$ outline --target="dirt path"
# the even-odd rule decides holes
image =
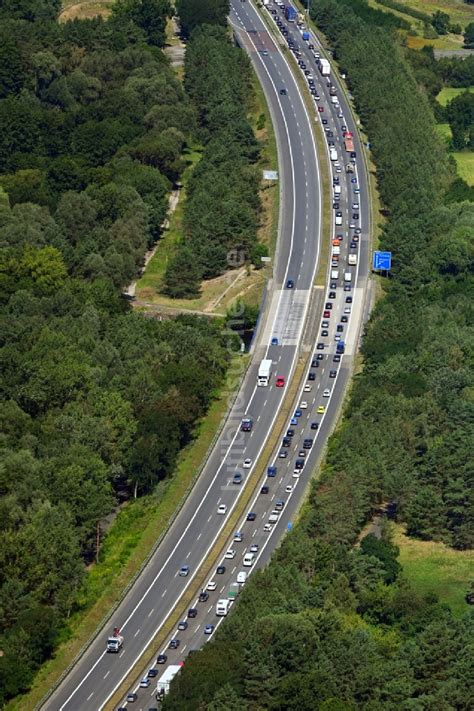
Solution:
[[[143,274],[148,264],[155,254],[159,246],[159,242],[158,240],[152,249],[146,252],[143,266],[137,278],[133,281],[124,289],[123,294],[128,297],[131,298],[135,297],[136,287],[138,280]],[[169,199],[167,215],[162,225],[162,229],[165,230],[169,228],[169,216],[175,211],[179,201],[180,191],[181,190],[177,189],[171,192]]]

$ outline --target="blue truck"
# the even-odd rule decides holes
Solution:
[[[302,39],[305,41],[309,41],[310,37],[310,35],[309,31],[305,30],[302,33]]]
[[[297,19],[297,13],[296,9],[291,6],[287,6],[285,9],[285,16],[288,22],[295,22]]]
[[[338,341],[336,347],[336,353],[339,354],[343,354],[345,351],[345,345],[344,341]]]

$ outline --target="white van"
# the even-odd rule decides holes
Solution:
[[[278,512],[275,510],[273,510],[270,515],[269,518],[269,523],[271,524],[276,524],[279,518],[279,512]]]
[[[336,216],[335,219],[335,225],[338,226],[342,225],[342,216]]]
[[[351,272],[345,272],[344,275],[344,281],[347,282],[351,282],[352,276]]]
[[[331,96],[330,99],[331,99],[331,103],[335,105],[338,104],[339,104],[338,97],[336,96]]]
[[[339,271],[336,269],[332,269],[331,272],[331,279],[337,280],[339,276]]]
[[[340,254],[340,247],[338,246],[334,246],[333,249],[333,256],[339,256]],[[356,256],[354,255],[349,255],[352,256]]]
[[[219,599],[216,604],[216,615],[219,616],[226,616],[228,613],[230,605],[230,600],[226,599]]]
[[[335,185],[334,188],[334,196],[336,197],[340,197],[341,193],[341,186],[339,185]]]
[[[357,264],[357,255],[355,254],[349,254],[348,259],[348,264],[352,266],[356,266]]]
[[[246,553],[244,556],[243,561],[243,565],[246,567],[250,567],[253,565],[255,557],[253,553]]]
[[[338,157],[336,149],[331,147],[330,150],[330,160],[332,161],[336,161]]]

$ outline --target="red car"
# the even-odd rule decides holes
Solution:
[[[323,111],[324,113],[324,107],[320,106],[318,106],[318,112],[322,113]]]
[[[330,318],[331,314],[331,312],[327,310],[326,309],[323,313],[323,317],[326,318]]]
[[[284,377],[280,376],[276,378],[276,387],[284,387],[285,381]]]

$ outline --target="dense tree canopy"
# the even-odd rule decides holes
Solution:
[[[170,186],[182,169],[181,152],[194,125],[194,110],[160,51],[169,4],[162,0],[118,2],[110,19],[56,23],[59,2],[3,2],[0,12],[0,274],[1,371],[0,534],[2,542],[0,556],[0,704],[27,688],[37,667],[53,652],[64,620],[77,606],[86,563],[95,555],[97,525],[116,505],[118,491],[138,495],[152,491],[158,482],[173,473],[178,452],[192,437],[196,421],[203,415],[225,371],[230,353],[219,323],[187,317],[161,323],[131,312],[119,293],[136,274],[148,246],[160,237]]]
[[[176,8],[182,33],[184,37],[189,37],[193,30],[199,26],[204,24],[225,26],[230,9],[230,5],[229,0],[176,0]]]
[[[258,211],[260,206],[258,194],[259,180],[255,164],[259,154],[259,148],[246,116],[250,86],[250,71],[248,61],[242,52],[231,44],[224,29],[206,26],[195,30],[187,46],[185,69],[185,87],[196,110],[199,138],[204,144],[203,154],[189,181],[184,212],[185,237],[174,259],[170,261],[165,276],[165,292],[174,297],[194,297],[198,292],[201,279],[215,277],[233,265],[228,255],[236,251],[249,261],[257,245]]]

